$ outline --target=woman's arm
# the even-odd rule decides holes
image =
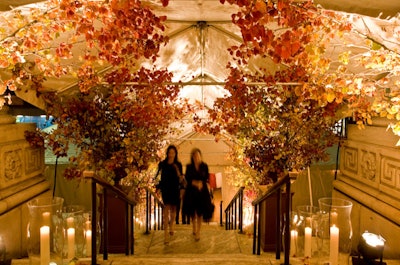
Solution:
[[[203,162],[203,172],[204,170],[203,175],[203,177],[205,182],[209,182],[209,169],[207,164]]]

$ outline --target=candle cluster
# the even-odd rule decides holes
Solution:
[[[64,253],[63,257],[69,261],[81,257],[90,257],[92,254],[92,234],[90,216],[88,215],[69,215],[64,218],[63,230],[64,232]],[[51,264],[51,233],[55,233],[52,231],[51,220],[52,217],[50,212],[44,212],[41,214],[40,227],[40,265],[47,265]]]

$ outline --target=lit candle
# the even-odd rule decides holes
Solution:
[[[69,228],[67,229],[68,243],[68,259],[70,260],[74,258],[75,256],[75,229],[73,228]]]
[[[48,226],[44,226],[40,227],[40,264],[43,265],[48,265],[50,262],[50,227]]]
[[[86,229],[86,256],[91,256],[91,249],[92,245],[91,247],[92,237],[92,232],[89,228],[87,231]]]
[[[311,257],[311,243],[312,231],[311,227],[305,227],[305,235],[304,252],[304,256],[307,257]]]
[[[67,228],[73,228],[74,226],[74,218],[72,217],[68,217],[67,220]]]
[[[337,226],[337,216],[338,216],[337,212],[333,211],[331,213],[331,226],[333,226],[333,225]]]
[[[295,256],[297,251],[297,242],[298,232],[295,230],[291,230],[291,237],[290,252],[290,256]]]
[[[330,265],[338,265],[339,247],[339,228],[337,228],[334,224],[331,228],[330,226]]]
[[[43,212],[42,215],[43,222],[42,223],[43,226],[49,226],[49,228],[51,223],[50,220],[50,212]]]

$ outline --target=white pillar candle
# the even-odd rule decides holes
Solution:
[[[331,228],[330,226],[330,265],[338,265],[339,247],[339,228],[337,228],[334,224]]]
[[[311,257],[311,245],[312,231],[311,227],[305,227],[305,233],[304,250],[304,256],[307,257]]]
[[[295,230],[291,230],[291,235],[290,252],[290,256],[295,256],[297,252],[297,244],[298,232]]]
[[[40,227],[40,264],[43,265],[49,265],[50,261],[50,227],[48,226],[44,226]]]
[[[74,258],[75,256],[75,229],[73,228],[69,228],[67,229],[68,245],[68,259],[70,260]]]
[[[86,256],[91,256],[92,244],[91,246],[92,242],[92,232],[89,228],[85,233],[86,233]]]

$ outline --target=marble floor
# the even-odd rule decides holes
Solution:
[[[274,253],[267,253],[263,252],[259,255],[252,255],[252,236],[236,231],[227,231],[222,227],[215,223],[203,223],[200,240],[196,241],[192,233],[192,225],[176,225],[174,234],[170,239],[169,245],[164,244],[164,231],[152,231],[148,235],[136,228],[135,236],[134,255],[127,256],[123,254],[110,254],[107,261],[102,260],[102,255],[98,255],[98,264],[105,265],[129,265],[133,264],[150,265],[177,264],[202,265],[227,265],[238,264],[242,265],[265,264],[273,265],[284,264],[283,253],[280,260],[276,260]],[[290,265],[298,265],[309,264],[298,258],[290,258]],[[29,264],[28,259],[21,259],[17,260],[12,260],[12,265],[25,265]],[[74,265],[83,265],[90,264],[90,260],[81,260]],[[385,261],[387,265],[400,265],[400,261]]]

